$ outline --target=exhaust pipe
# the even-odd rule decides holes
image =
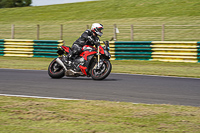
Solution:
[[[56,61],[58,64],[62,66],[65,70],[66,73],[67,69],[63,62],[59,59],[61,58],[57,58]]]

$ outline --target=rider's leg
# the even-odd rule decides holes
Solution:
[[[73,44],[70,52],[69,52],[67,56],[67,60],[68,64],[71,64],[72,58],[76,56],[77,55],[79,55],[82,51],[82,47],[76,44]]]

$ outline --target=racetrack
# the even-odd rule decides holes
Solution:
[[[84,77],[73,78],[71,77],[65,77],[61,79],[52,79],[48,76],[47,71],[33,70],[26,70],[4,69],[0,69],[0,94],[22,95],[35,96],[47,97],[66,98],[78,99],[97,100],[104,100],[126,102],[140,103],[155,104],[168,104],[181,105],[200,106],[200,79],[188,78],[165,77],[155,76],[140,75],[120,74],[110,74],[108,78],[102,81],[95,81],[90,78]]]

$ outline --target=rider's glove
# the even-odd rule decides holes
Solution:
[[[88,36],[88,41],[92,43],[93,45],[94,43],[94,39],[90,36]]]
[[[97,41],[93,43],[95,44],[96,48],[99,46],[100,46],[100,42]]]

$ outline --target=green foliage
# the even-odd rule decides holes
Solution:
[[[17,7],[21,7],[30,6],[30,5],[32,2],[32,0],[0,0],[0,8],[8,8]]]

